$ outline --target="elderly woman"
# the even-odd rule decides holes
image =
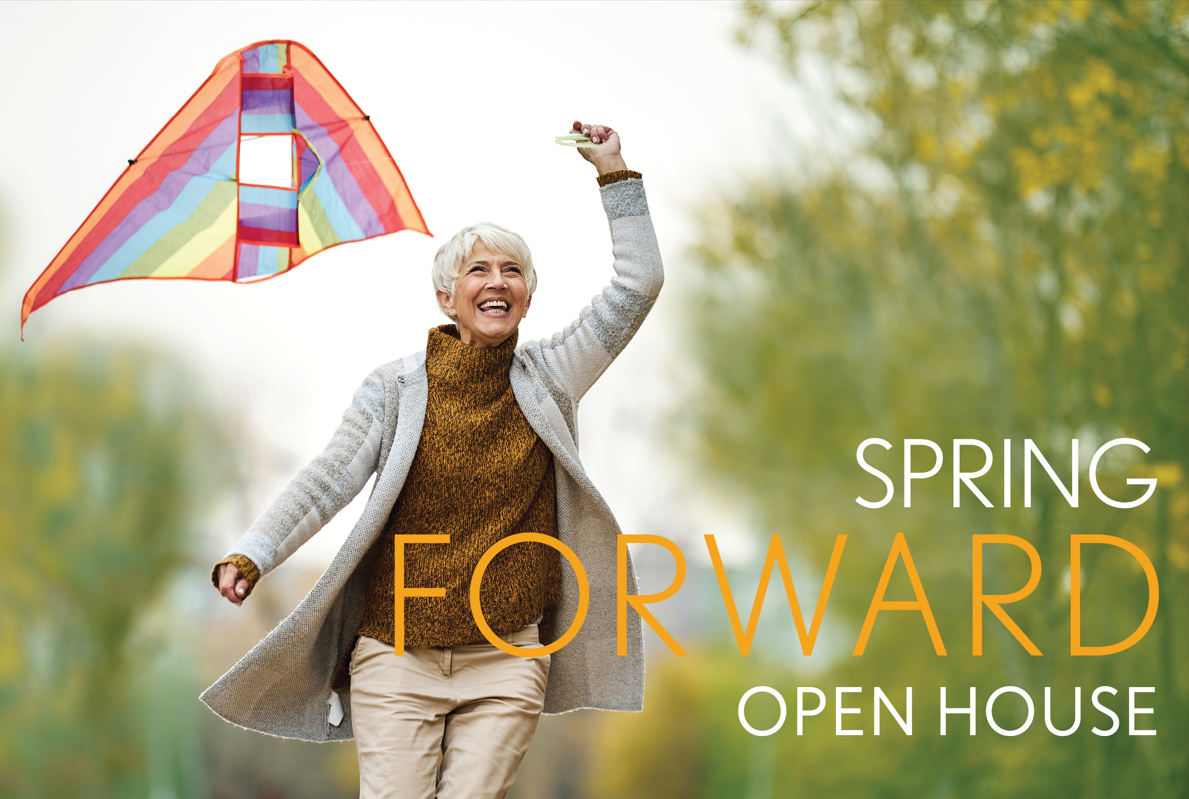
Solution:
[[[238,725],[270,734],[316,741],[356,739],[363,797],[503,797],[534,735],[539,715],[581,708],[640,710],[644,693],[640,617],[626,619],[626,655],[617,655],[617,524],[578,459],[576,413],[580,399],[634,335],[659,293],[663,274],[640,174],[626,169],[615,130],[575,122],[573,132],[589,135],[599,146],[578,151],[595,166],[611,231],[616,277],[572,323],[551,338],[518,345],[517,327],[529,310],[537,280],[528,247],[517,234],[491,223],[464,228],[435,255],[433,278],[439,304],[454,323],[431,329],[425,351],[379,367],[364,381],[326,450],[305,469],[211,572],[214,584],[232,603],[241,604],[258,580],[286,559],[356,495],[375,471],[377,479],[363,514],[320,580],[295,611],[200,697],[220,716]],[[589,588],[589,612],[579,621],[580,587],[576,572],[563,566],[557,549],[539,541],[519,542],[494,556],[481,579],[480,605],[497,647],[476,624],[469,601],[472,576],[486,551],[520,532],[555,537],[578,557]],[[572,639],[551,655],[531,653],[563,636],[581,621]],[[627,592],[636,593],[630,558],[625,562]]]

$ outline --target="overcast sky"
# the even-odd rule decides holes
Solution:
[[[733,36],[740,18],[736,5],[722,3],[5,3],[0,44],[4,81],[4,159],[0,168],[0,335],[17,347],[20,298],[127,165],[209,74],[221,57],[256,41],[281,38],[301,42],[320,58],[372,120],[401,169],[436,239],[408,231],[325,251],[290,274],[254,287],[189,281],[121,281],[64,295],[33,314],[20,345],[32,358],[45,348],[80,339],[143,342],[174,352],[201,376],[213,402],[233,410],[263,451],[280,457],[258,457],[244,517],[224,519],[211,534],[212,555],[222,555],[302,464],[317,455],[339,422],[353,392],[373,367],[424,347],[427,329],[442,322],[428,276],[433,253],[445,237],[472,221],[497,221],[525,235],[541,281],[520,339],[547,336],[573,319],[611,277],[610,240],[591,166],[552,140],[574,120],[605,122],[620,131],[627,165],[643,173],[669,280],[643,331],[584,400],[579,428],[585,465],[628,532],[643,532],[651,517],[673,513],[675,504],[709,524],[737,525],[726,517],[708,523],[671,454],[659,442],[656,425],[676,397],[672,372],[685,353],[678,325],[685,248],[696,233],[689,211],[747,177],[804,156],[833,138],[821,129],[820,101],[793,85],[765,55],[741,47]],[[355,504],[295,557],[327,563],[362,507]]]

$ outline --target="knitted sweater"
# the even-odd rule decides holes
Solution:
[[[431,329],[426,351],[428,401],[423,431],[405,485],[390,515],[369,580],[364,618],[358,633],[394,645],[394,535],[449,534],[449,544],[407,544],[405,548],[405,586],[412,588],[445,588],[445,597],[412,597],[405,599],[404,646],[445,647],[484,641],[470,610],[470,580],[482,555],[502,538],[518,533],[534,532],[557,536],[553,456],[529,425],[516,403],[508,375],[518,334],[494,348],[476,348],[462,343],[453,324]],[[479,597],[487,622],[498,635],[515,631],[541,616],[546,607],[561,600],[561,577],[558,551],[532,541],[505,549],[486,568]]]

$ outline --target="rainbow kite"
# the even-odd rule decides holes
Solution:
[[[251,281],[283,274],[327,247],[409,229],[430,233],[397,166],[368,118],[315,55],[299,43],[280,40],[254,44],[222,59],[207,80],[134,160],[29,290],[22,303],[21,328],[32,312],[66,292],[100,283],[133,278]],[[239,182],[241,141],[262,136],[283,136],[291,140],[291,178],[288,186],[251,185]]]

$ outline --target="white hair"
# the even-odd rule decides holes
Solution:
[[[535,292],[537,281],[530,251],[524,239],[515,232],[491,222],[481,222],[462,229],[442,245],[436,253],[431,273],[432,280],[436,289],[453,295],[461,270],[471,254],[475,241],[480,240],[494,252],[508,256],[517,261],[523,270],[529,296]]]

